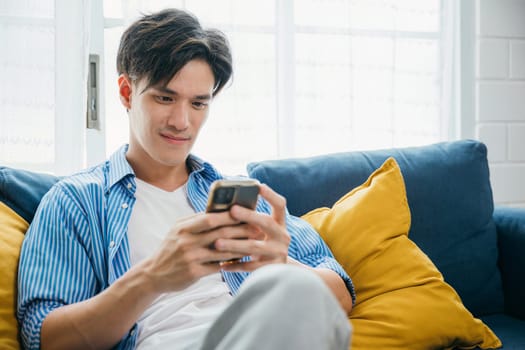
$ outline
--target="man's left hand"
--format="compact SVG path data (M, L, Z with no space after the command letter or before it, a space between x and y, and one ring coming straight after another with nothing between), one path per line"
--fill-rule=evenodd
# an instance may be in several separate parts
M274 263L287 263L288 249L290 242L290 237L287 231L286 224L286 202L285 198L275 192L266 185L262 184L260 187L260 195L269 202L272 208L271 214L260 213L237 205L230 209L230 214L234 219L249 225L252 230L256 233L254 239L232 239L220 238L214 243L217 250L232 252L241 254L245 256L250 256L250 261L244 262L232 262L224 263L222 267L227 271L252 271L264 265Z

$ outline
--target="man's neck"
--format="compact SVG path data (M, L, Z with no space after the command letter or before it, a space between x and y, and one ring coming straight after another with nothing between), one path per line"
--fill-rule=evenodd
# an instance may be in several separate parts
M135 161L132 156L126 155L126 158L133 170L137 178L163 190L171 192L184 185L187 181L189 176L189 172L186 165L186 161L176 166L170 166L162 165L157 163L153 164Z

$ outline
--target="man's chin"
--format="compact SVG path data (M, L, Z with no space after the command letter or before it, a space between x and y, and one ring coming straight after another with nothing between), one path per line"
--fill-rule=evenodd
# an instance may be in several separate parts
M176 167L182 165L180 164L185 164L187 158L189 154L190 153L180 153L179 155L175 156L172 154L166 155L162 157L159 157L158 162L164 166L171 167Z

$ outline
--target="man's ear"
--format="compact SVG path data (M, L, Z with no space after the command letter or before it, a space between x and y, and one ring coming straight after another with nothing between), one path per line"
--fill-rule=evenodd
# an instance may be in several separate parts
M123 74L121 74L118 79L119 91L120 98L121 102L126 109L127 110L131 109L132 84L128 76Z

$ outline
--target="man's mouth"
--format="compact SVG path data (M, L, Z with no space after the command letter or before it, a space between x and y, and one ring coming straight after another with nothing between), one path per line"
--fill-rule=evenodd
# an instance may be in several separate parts
M188 136L184 135L174 135L166 133L162 133L160 134L168 143L177 144L185 143L191 140L192 139Z

